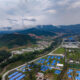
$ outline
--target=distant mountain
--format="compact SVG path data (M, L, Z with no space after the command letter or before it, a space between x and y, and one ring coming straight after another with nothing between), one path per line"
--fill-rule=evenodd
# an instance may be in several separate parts
M5 47L12 48L22 46L29 44L29 43L32 44L36 42L36 39L33 38L27 35L19 34L3 34L5 35L1 35L0 38L0 47L7 46Z
M10 31L11 30L7 31L0 31L0 34L8 34L15 33L15 32L23 34L29 34L30 33L40 36L44 35L42 36L55 36L57 32L58 34L59 32L62 33L69 33L80 34L80 24L76 24L74 25L62 25L58 26L50 25L38 25L33 28L26 29L22 30L18 30Z
M65 33L69 36L70 35L71 37L72 33L74 35L75 34L79 34L80 36L80 24L75 24L77 25L62 25L58 26L50 25L39 25L33 28L23 30L19 30L11 31L12 30L6 31L0 31L0 47L4 46L8 46L8 48L19 47L17 46L22 46L26 45L30 43L31 45L31 43L35 43L36 41L35 37L36 38L40 38L39 39L43 37L44 36L56 36L58 32L59 33Z
M53 33L59 32L63 32L63 29L58 27L59 26L50 25L46 25L40 26L40 25L36 27L38 30L43 30L49 32L47 31L51 32L55 32Z
M52 32L57 33L55 32L67 33L71 33L80 34L80 24L76 24L74 25L61 25L59 26L49 25L37 26L36 28L39 30L49 31Z
M23 30L19 31L19 33L26 34L31 33L35 34L39 36L43 35L46 36L55 36L57 32L58 33L63 33L76 34L80 34L80 24L76 24L78 25L63 25L59 26L47 25L39 25L34 28Z
M69 33L80 34L80 24L77 24L73 25L62 25L59 27L65 31L65 32Z
M18 33L23 34L31 34L29 33L37 35L38 36L55 36L57 34L52 31L47 31L42 29L32 28L31 29L23 30L18 32Z
M31 34L29 33L34 34L38 36L55 36L57 34L54 32L57 32L55 31L59 29L55 26L51 25L38 25L33 28L26 29L20 30L16 30L12 31L8 30L9 31L0 31L0 34L9 34L17 32L17 33L24 34Z

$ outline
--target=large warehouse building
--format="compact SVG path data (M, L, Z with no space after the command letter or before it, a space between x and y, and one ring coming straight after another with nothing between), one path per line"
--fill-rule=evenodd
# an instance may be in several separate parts
M80 42L73 38L74 37L70 37L68 38L64 38L62 43L62 47L67 48L79 48L80 46Z

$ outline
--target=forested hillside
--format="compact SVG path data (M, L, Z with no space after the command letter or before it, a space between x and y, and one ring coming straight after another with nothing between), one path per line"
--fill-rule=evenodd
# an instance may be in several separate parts
M31 45L31 43L35 43L36 41L37 40L33 38L25 34L26 35L20 34L4 34L6 35L2 35L0 38L0 47L6 46L6 47L10 48L19 47L17 46L22 46L26 45L30 43Z
M5 60L9 58L11 55L10 53L4 50L1 50L0 53L0 63Z

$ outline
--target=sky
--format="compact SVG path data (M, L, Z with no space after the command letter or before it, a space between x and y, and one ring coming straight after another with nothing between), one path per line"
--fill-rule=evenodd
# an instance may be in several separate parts
M65 25L76 24L80 24L80 0L0 0L0 30L6 29L6 27L12 27L12 29L19 29L30 27L37 25L50 25L48 24L57 25Z

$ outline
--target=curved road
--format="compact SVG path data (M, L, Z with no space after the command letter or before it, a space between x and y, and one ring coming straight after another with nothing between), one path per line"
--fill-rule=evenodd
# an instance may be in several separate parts
M34 60L28 62L20 66L10 70L3 74L2 79L3 80L7 80L5 79L6 75L7 75L11 72L17 69L18 68L22 67L23 66L27 65L27 63L31 63L34 62L39 59L43 57L46 57L48 55L54 55L61 56L65 56L62 54L53 54L55 50L56 50L62 46L60 46L48 54L45 55Z

